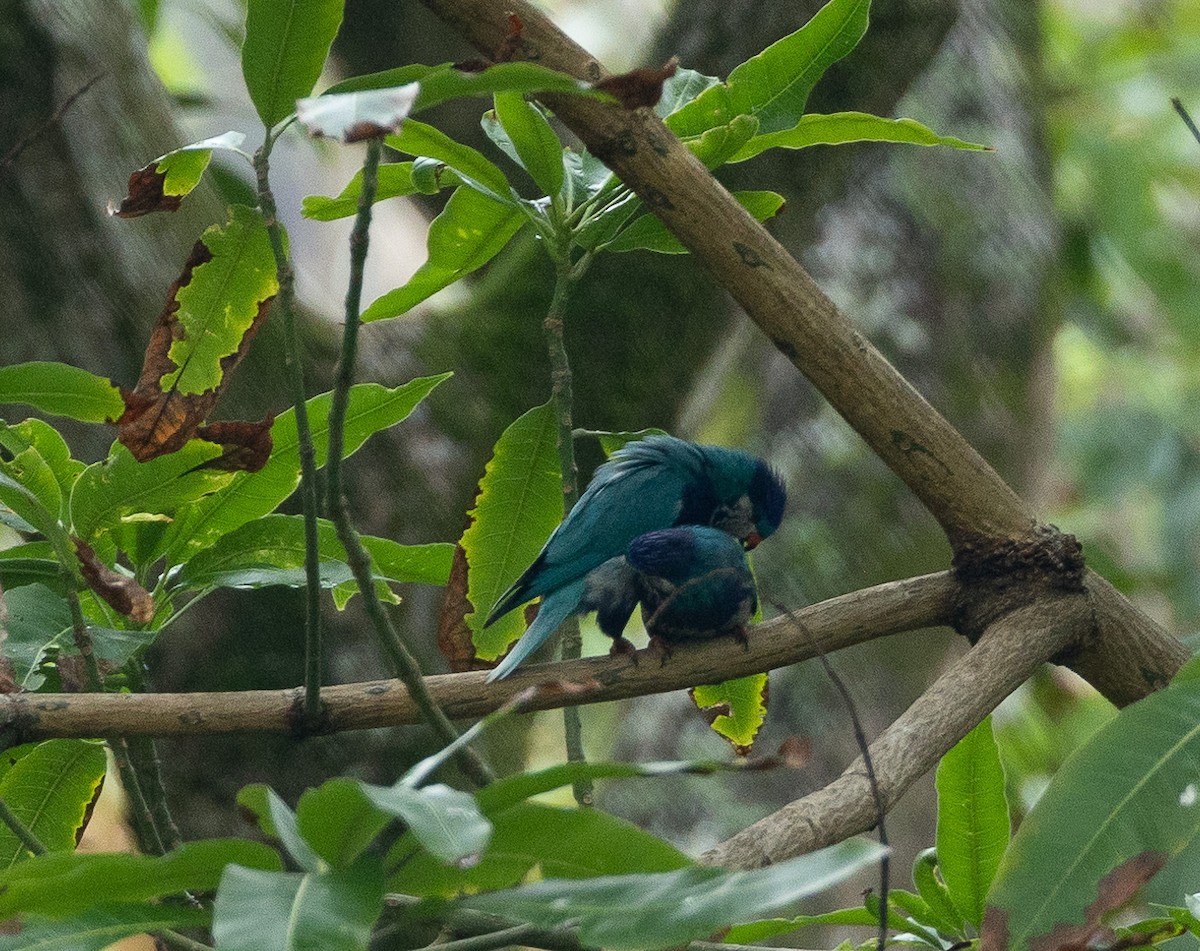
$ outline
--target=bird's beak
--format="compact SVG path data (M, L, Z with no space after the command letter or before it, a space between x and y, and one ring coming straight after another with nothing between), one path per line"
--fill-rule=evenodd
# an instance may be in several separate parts
M761 535L756 531L751 531L745 540L745 546L746 550L753 550L763 540Z

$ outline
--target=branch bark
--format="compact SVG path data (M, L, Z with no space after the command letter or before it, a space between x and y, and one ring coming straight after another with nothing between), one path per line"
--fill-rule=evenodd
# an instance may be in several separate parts
M1087 594L1048 598L1015 610L991 625L973 648L940 677L869 748L884 805L889 810L909 787L1040 666L1072 642L1081 638L1093 624L1093 604ZM739 868L760 867L830 845L870 829L876 822L876 808L861 756L838 779L819 790L793 802L729 838L701 858L707 864Z
M914 493L939 522L956 551L1012 540L1032 551L1049 530L952 425L925 400L850 323L799 264L726 191L649 109L628 110L585 98L546 95L545 100L586 146L620 176L695 256L703 260L755 322ZM1072 654L1077 667L1114 703L1125 704L1165 684L1187 657L1186 649L1091 572L1087 584L1095 589L1099 615L1094 634ZM524 0L421 0L429 8L486 55L512 48L510 17L514 12L523 24L514 55L593 81L604 75L600 64Z
M500 707L517 693L542 681L551 684L532 701L528 709L552 709L670 691L778 668L816 656L809 639L785 617L754 627L748 651L732 638L679 647L664 665L654 652L640 651L638 663L626 658L598 658L525 667L502 681L485 686L483 672L426 677L429 693L449 717L478 718ZM52 737L133 736L169 736L262 731L296 733L302 725L303 687L288 690L169 694L17 694L0 697L0 735L15 742ZM946 572L866 588L792 613L827 653L882 636L948 623L952 613L956 585ZM387 680L323 688L326 733L424 722L422 712L400 680Z

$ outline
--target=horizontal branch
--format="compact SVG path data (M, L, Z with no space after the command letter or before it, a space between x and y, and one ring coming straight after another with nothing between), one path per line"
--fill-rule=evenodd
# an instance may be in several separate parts
M678 648L664 664L654 652L638 651L637 659L601 657L556 664L531 665L498 682L484 684L485 671L427 677L431 697L453 718L476 719L494 710L523 689L545 681L556 688L540 691L526 709L548 709L629 698L716 682L799 663L816 655L811 643L789 618L778 618L751 628L748 650L730 637ZM16 694L0 697L0 728L17 741L55 737L195 735L260 731L300 733L303 689L173 694ZM869 587L793 612L826 653L883 636L948 623L956 584L946 572ZM422 715L401 681L389 680L333 686L321 690L326 716L324 733L420 723Z
M877 781L886 807L889 811L904 792L1043 663L1086 634L1093 624L1092 606L1086 594L1048 598L1015 610L990 626L977 643L916 700L869 748ZM876 821L876 808L861 756L832 783L787 805L726 840L701 858L707 864L740 868L760 867L824 847L871 829Z

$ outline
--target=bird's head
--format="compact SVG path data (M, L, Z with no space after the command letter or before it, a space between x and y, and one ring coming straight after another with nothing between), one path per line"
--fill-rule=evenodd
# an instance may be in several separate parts
M786 491L780 477L763 461L747 457L749 464L740 481L740 493L715 509L711 525L737 538L746 550L751 550L776 530L780 524L786 502Z

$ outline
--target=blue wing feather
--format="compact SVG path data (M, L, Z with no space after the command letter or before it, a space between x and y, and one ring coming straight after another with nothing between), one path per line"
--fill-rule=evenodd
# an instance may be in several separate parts
M705 460L698 447L673 437L656 436L628 444L598 469L586 492L547 542L536 560L499 599L488 617L488 624L522 603L551 592L580 578L607 560L623 554L630 541L644 533L673 525L680 513L687 488L705 477Z

